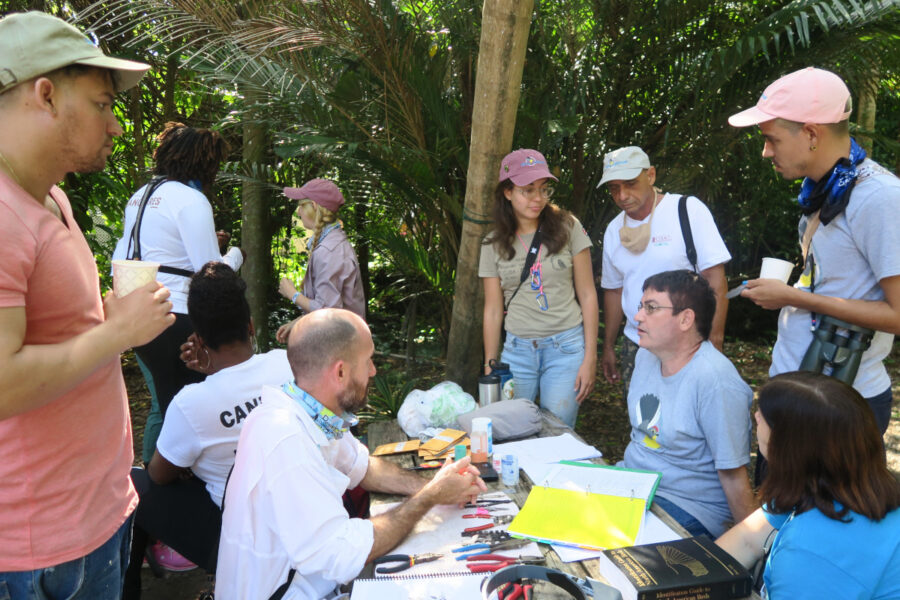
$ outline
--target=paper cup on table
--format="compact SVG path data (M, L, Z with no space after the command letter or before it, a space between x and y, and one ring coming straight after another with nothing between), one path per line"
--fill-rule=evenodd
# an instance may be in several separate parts
M136 289L156 280L159 263L154 262L130 260L112 260L113 272L113 286L114 292L117 297L123 297Z
M760 274L760 278L767 279L777 279L787 284L794 267L793 263L781 259L770 257L766 257L762 259L762 264Z

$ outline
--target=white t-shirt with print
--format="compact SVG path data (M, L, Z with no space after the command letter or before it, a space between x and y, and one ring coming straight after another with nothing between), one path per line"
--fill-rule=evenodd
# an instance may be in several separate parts
M258 354L243 362L208 376L203 382L187 385L178 392L168 408L156 448L164 458L176 466L189 468L206 483L206 488L214 502L221 506L227 476L233 464L240 432L247 417L261 402L261 392L264 385L279 386L294 379L285 350L276 349L264 354Z
M158 187L149 198L144 212L140 234L142 260L156 262L166 266L197 272L206 263L212 261L223 261L236 271L242 264L243 258L239 248L231 248L224 257L220 254L211 205L203 193L179 182L167 181ZM142 186L130 199L125 209L123 236L117 243L113 256L113 260L126 259L134 251L129 245L136 220L139 206L146 186ZM188 277L160 272L156 279L171 291L169 299L173 304L173 312L187 315L187 296L190 281Z
M624 334L635 343L639 342L636 324L634 320L641 297L643 284L648 277L664 271L693 268L687 256L678 213L679 194L666 193L658 203L651 225L651 238L646 249L640 254L633 253L620 244L619 231L624 224L632 228L649 221L650 216L641 221L635 221L622 212L613 219L607 227L603 239L603 249L601 287L610 290L622 288L622 306L626 319ZM709 210L698 198L692 196L687 198L687 210L700 271L728 262L731 258Z

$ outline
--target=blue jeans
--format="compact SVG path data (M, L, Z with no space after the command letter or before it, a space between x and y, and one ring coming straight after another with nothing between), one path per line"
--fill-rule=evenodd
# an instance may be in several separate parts
M692 515L678 506L674 503L658 495L653 497L653 502L667 513L693 536L699 536L704 535L711 539L715 539L713 535L707 530L703 524Z
M128 565L132 531L132 516L130 516L111 538L97 549L83 557L51 567L27 571L0 573L0 600L111 600L121 598L124 574Z
M871 397L865 399L872 409L875 417L876 423L882 435L886 432L891 416L892 394L892 388L888 387L886 391Z
M552 336L541 338L520 338L508 332L500 360L510 365L515 385L515 397L529 399L533 402L539 393L541 407L548 410L573 429L579 406L575 400L576 396L575 383L578 370L584 359L584 339L583 326L579 325L571 329Z

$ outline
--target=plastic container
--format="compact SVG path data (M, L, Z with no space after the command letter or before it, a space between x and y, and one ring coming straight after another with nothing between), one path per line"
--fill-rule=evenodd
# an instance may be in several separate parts
M514 487L518 484L519 478L519 470L517 456L512 454L507 454L502 457L501 464L501 479L504 486Z
M490 418L476 418L472 420L471 446L472 456L472 462L477 463L484 463L488 462L492 453L492 426Z
M500 399L506 400L514 398L514 382L510 367L507 363L500 362L496 359L492 359L488 362L491 369L491 374L499 376L500 380Z

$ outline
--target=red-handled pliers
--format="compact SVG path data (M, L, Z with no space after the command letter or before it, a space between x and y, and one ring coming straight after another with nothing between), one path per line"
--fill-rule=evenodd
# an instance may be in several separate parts
M544 562L543 556L526 556L514 557L492 554L479 555L471 556L466 559L468 563L467 568L474 573L493 572L511 565L518 564L539 564ZM489 563L482 561L490 561Z
M516 583L512 584L509 584L498 593L498 600L517 600L521 598L525 600L532 600L533 596L533 586L530 584L521 584Z
M471 536L475 535L479 532L485 530L493 528L495 524L493 520L489 522L481 525L470 527L464 529L461 535L464 536Z

